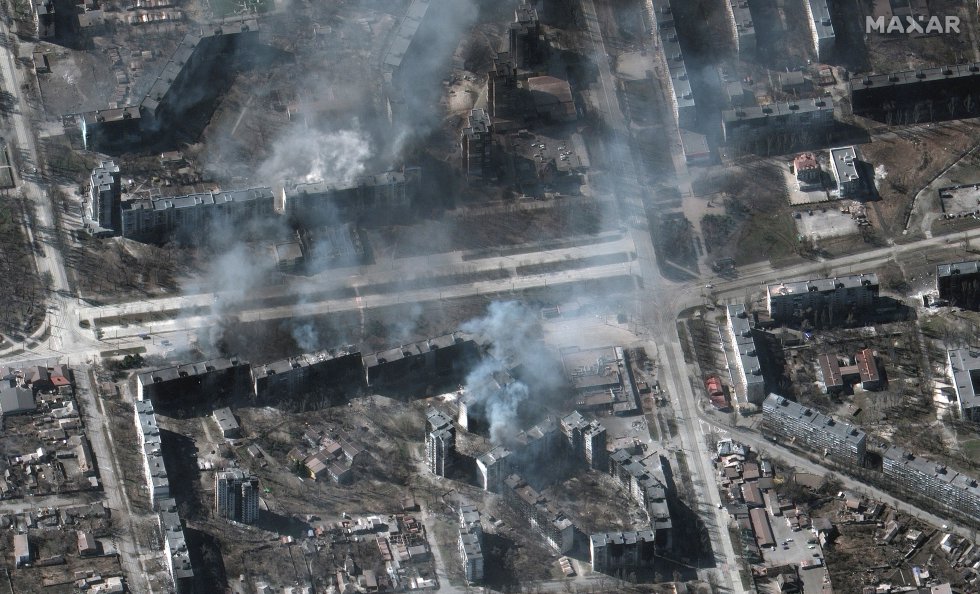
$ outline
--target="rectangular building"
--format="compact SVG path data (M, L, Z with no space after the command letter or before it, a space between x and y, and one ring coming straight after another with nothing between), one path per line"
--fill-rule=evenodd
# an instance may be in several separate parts
M426 415L426 463L431 472L439 476L446 476L447 470L452 467L456 456L456 430L451 418L440 411L430 407Z
M980 521L980 487L974 477L962 474L939 463L918 456L898 447L891 447L882 455L883 474L898 485L919 495L930 499L947 514L954 518L965 517L974 522Z
M220 358L142 373L137 375L137 396L140 401L151 399L165 401L184 399L198 400L205 398L243 398L252 394L252 377L250 363L236 358Z
M740 397L743 401L752 404L760 404L766 395L765 379L759 357L756 333L743 304L727 305L728 334L733 346L735 358L735 368L731 370L736 385L740 390L736 390L736 397Z
M451 378L461 374L468 368L468 364L478 358L479 352L477 345L471 338L458 332L364 356L364 365L367 385L374 386L396 383L402 385L406 382L431 381L447 381Z
M723 134L725 142L733 146L744 145L804 133L816 133L835 125L833 101L828 97L756 106L748 106L722 111Z
M241 437L240 427L234 415L229 407L214 410L213 417L216 422L223 437L227 439L232 439Z
M87 206L87 215L94 223L103 228L118 231L120 223L121 183L120 168L112 161L103 161L92 172L90 176L89 198Z
M248 524L254 523L258 520L259 512L259 492L258 477L247 475L242 471L236 469L215 473L215 512L220 517Z
M492 154L492 125L489 114L482 108L474 108L470 113L467 126L461 132L461 142L462 164L463 172L469 181L482 181L490 178Z
M594 571L605 573L611 573L621 569L640 569L653 567L657 558L654 533L649 530L632 531L594 534L590 536L590 560Z
M696 106L683 54L681 49L671 6L669 0L653 0L647 3L648 14L655 37L654 44L660 46L666 71L669 76L665 78L670 96L676 124L680 127L689 127L695 125L697 120Z
M519 475L511 474L504 481L503 495L517 510L534 531L541 535L550 547L560 554L568 553L574 547L576 530L572 522L550 501L530 486Z
M29 539L27 534L15 534L13 538L14 554L15 567L21 567L30 564L32 561L32 556Z
M312 394L328 394L354 384L363 383L364 370L360 353L349 347L332 351L321 351L304 354L262 365L255 365L251 368L256 398L261 403L279 402L285 400L300 400Z
M483 533L479 510L473 505L461 505L459 512L460 529L458 545L464 568L464 576L468 583L475 583L483 580L484 572L484 559L482 551L482 543Z
M763 403L763 425L766 430L793 443L798 447L817 452L838 462L859 466L863 465L866 451L866 433L849 424L838 422L827 416L778 395L770 394Z
M499 492L506 477L512 473L511 456L511 451L505 447L498 445L476 459L479 484L485 490Z
M950 305L976 311L980 308L980 261L965 261L938 265L936 275L939 298L947 301Z
M849 147L835 148L830 150L830 156L834 175L838 190L841 197L856 196L861 190L861 180L857 166L856 151L855 147L851 146Z
M562 418L560 424L561 430L571 448L574 456L593 469L606 472L608 468L607 436L605 428L596 420L588 421L577 411Z
M750 521L756 536L756 542L760 548L775 548L776 542L768 518L766 509L762 507L749 510Z
M809 318L812 323L817 324L816 316L824 316L825 325L832 326L844 322L851 313L859 313L874 306L879 294L879 282L876 273L867 273L840 277L779 283L767 285L767 304L770 316L777 322L797 321Z
M750 56L754 54L756 47L756 34L748 0L726 0L726 6L729 23L732 29L736 52L743 56Z
M804 0L812 43L818 61L828 61L834 49L836 38L827 0Z
M980 108L975 96L977 86L980 82L980 63L970 63L871 75L853 78L849 84L851 101L853 113L895 125L910 124L944 119L975 117Z
M961 420L980 421L980 352L974 349L965 348L947 351L948 372L952 382L957 398L957 406Z

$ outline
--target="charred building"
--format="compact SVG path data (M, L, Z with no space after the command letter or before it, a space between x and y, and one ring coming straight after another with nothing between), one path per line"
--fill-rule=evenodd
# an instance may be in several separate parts
M322 182L301 183L275 188L274 192L291 224L312 227L334 223L338 215L344 220L367 226L388 224L402 221L412 213L412 208L419 194L422 172L419 167L406 167L399 171L390 171L372 175L361 176L348 183L341 184Z
M333 352L323 351L301 355L263 365L252 366L254 393L259 403L301 399L311 394L332 395L347 387L360 384L363 377L363 366L360 352L345 349Z
M852 79L849 85L853 113L893 125L908 124L940 120L975 117L980 109L980 63L972 63L866 76Z
M644 530L605 533L594 534L590 536L590 561L595 572L610 573L621 569L632 570L652 568L658 559L656 540L653 530L643 529Z
M541 536L553 550L560 554L569 553L575 546L575 537L577 530L571 520L549 500L529 485L518 474L511 474L504 479L503 497L514 507L531 528Z
M381 386L396 382L400 383L447 382L462 375L470 363L478 358L479 352L476 342L469 337L457 332L405 345L365 356L364 361L366 381L369 386Z
M159 403L165 403L187 399L191 401L216 398L228 398L235 399L251 396L253 387L250 363L234 358L222 358L202 362L176 366L138 374L137 379L137 397L139 401L150 400Z
M220 191L169 197L157 197L124 201L119 205L121 228L116 230L124 237L142 241L162 241L177 233L190 237L207 234L212 225L225 225L238 226L253 220L267 219L276 215L275 199L271 189L266 187L241 190Z
M936 277L939 298L946 301L951 305L975 311L980 309L980 260L937 265Z
M240 50L257 43L259 28L256 19L237 19L232 21L220 22L193 29L187 33L144 97L135 105L78 114L75 119L79 126L85 146L90 149L103 150L123 147L137 136L142 142L159 140L183 128L186 121L193 119L200 106L214 99L214 95L222 89L213 82L227 79L230 60Z

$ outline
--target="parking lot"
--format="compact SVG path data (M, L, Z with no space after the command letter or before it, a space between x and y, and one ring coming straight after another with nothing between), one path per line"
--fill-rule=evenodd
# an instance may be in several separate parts
M808 569L800 568L800 576L803 581L805 594L831 592L829 585L829 575L823 563L823 553L813 533L808 529L793 532L784 516L772 516L770 513L769 518L777 546L771 550L763 550L763 556L768 566L778 566L790 564L801 565L803 561L818 562L821 566Z
M858 233L859 229L857 221L849 214L840 212L838 207L823 207L796 212L794 216L798 231L802 235L817 240L843 236Z

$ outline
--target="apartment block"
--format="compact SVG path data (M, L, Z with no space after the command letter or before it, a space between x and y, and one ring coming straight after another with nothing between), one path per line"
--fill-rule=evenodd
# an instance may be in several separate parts
M744 403L759 404L765 399L766 389L762 366L759 357L760 350L757 344L757 331L753 329L749 315L743 304L727 305L727 330L734 350L735 360L735 366L730 370L736 389L736 398Z
M961 419L975 421L980 421L980 350L965 348L947 351L948 372L954 387L957 399L957 406Z
M250 363L236 358L221 358L142 373L137 375L137 398L142 401L152 399L162 401L222 397L241 398L252 394L252 377Z
M87 215L97 226L108 229L118 230L120 225L118 211L121 200L121 185L120 168L112 161L103 161L92 172L90 176L89 198L87 206Z
M248 524L256 523L259 516L259 491L258 478L236 469L215 473L215 512L220 517Z
M980 521L980 486L975 478L960 473L942 464L918 456L899 447L891 447L882 455L883 472L887 478L902 486L930 499L937 504L947 513L957 517L964 516L975 522Z
M402 386L407 381L447 380L462 373L468 363L479 357L479 351L475 342L470 337L458 332L404 345L365 356L363 360L367 385L376 386L396 382Z
M813 316L825 314L827 325L835 325L845 321L849 314L861 312L874 306L879 296L879 282L876 273L867 273L841 277L789 282L767 285L767 303L770 316L775 320L783 323L810 317L811 322L815 322Z
M775 394L770 394L763 403L763 426L769 432L793 443L798 447L814 451L840 462L860 466L864 463L867 437L864 432L849 424L838 422L825 415Z
M650 9L648 16L652 22L656 37L655 44L660 45L668 75L665 79L667 83L675 121L679 127L689 127L696 124L697 116L695 101L675 25L673 12L669 0L653 0L647 4Z
M550 547L561 555L571 551L575 543L575 527L569 518L550 501L525 482L519 475L511 474L504 481L504 487L502 494L517 510L534 531L541 535Z
M188 594L193 591L194 572L191 564L189 551L186 542L183 524L178 514L175 500L167 499L160 502L158 517L158 524L164 543L165 558L169 572L174 584L174 591L178 594Z
M515 10L515 19L510 25L508 31L509 53L516 66L521 69L529 69L539 63L544 57L546 47L541 37L542 33L540 23L536 9L523 0Z
M730 145L737 145L762 141L772 138L800 133L804 131L811 133L832 127L836 122L834 118L834 106L829 97L788 102L773 103L759 106L748 106L722 111L722 118L724 141Z
M464 569L464 575L467 582L472 583L482 582L484 575L484 557L482 551L483 534L480 513L476 507L471 505L461 505L459 512L459 518L460 524L458 545Z
M329 393L363 381L364 370L360 353L352 349L339 349L334 351L319 351L285 359L262 365L252 365L252 374L256 398L260 403L277 402L288 400L299 400L311 394Z
M938 265L936 275L939 298L945 300L951 305L975 311L980 309L980 261L965 261Z
M430 408L427 412L425 445L426 449L426 463L431 472L439 476L446 476L447 470L453 465L456 455L456 430L451 418L434 408Z
M499 492L504 483L504 479L512 473L512 467L511 450L503 446L498 445L476 459L479 484L485 490Z
M624 450L617 450L610 458L610 470L614 478L618 479L636 503L645 508L649 514L658 552L672 549L674 536L670 507L676 493L669 463L663 456L655 454L646 458L631 456Z
M590 535L590 559L594 572L609 573L622 569L639 569L652 567L657 559L655 537L652 530L601 533Z
M148 401L136 401L135 406L135 424L142 453L144 476L148 490L151 506L155 506L159 501L171 497L169 478L163 459L161 437L152 402Z
M571 448L574 457L593 469L605 472L608 468L607 436L605 428L596 420L588 421L577 410L561 419L560 424L561 430Z
M829 59L835 46L836 37L828 5L828 0L804 0L813 48L819 61L825 61Z
M751 56L756 51L756 34L748 0L726 0L727 15L735 43L736 52L744 56Z
M980 108L975 98L976 89L980 79L980 62L969 63L870 75L852 78L849 84L852 107L854 114L896 124L924 122L947 118L959 118L974 117Z

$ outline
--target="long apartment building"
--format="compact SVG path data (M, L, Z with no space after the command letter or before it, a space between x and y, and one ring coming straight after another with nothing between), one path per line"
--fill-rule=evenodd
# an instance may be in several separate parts
M484 581L484 558L482 550L483 533L481 521L481 515L477 507L470 505L461 505L459 511L459 520L460 524L458 546L464 570L464 576L467 582L471 584Z
M674 21L674 17L669 0L646 0L647 13L652 25L656 42L661 48L668 75L666 79L669 89L675 121L679 127L690 127L696 123L697 117L695 101Z
M251 395L253 383L250 364L237 358L220 358L137 374L137 397L140 401L152 399L165 401L186 398L194 399L206 396L210 398L223 396L240 397Z
M446 476L448 469L452 467L456 456L456 429L450 417L436 409L430 408L426 414L426 433L425 440L426 464L431 472L439 476Z
M882 455L883 473L894 482L932 500L953 517L966 517L975 522L980 522L980 486L975 478L958 472L934 461L917 456L899 447L892 446Z
M320 351L296 356L263 365L252 365L252 372L255 396L261 402L277 401L290 398L296 399L312 392L332 389L361 381L363 374L361 353L350 349L340 349L335 351Z
M503 497L514 505L530 527L541 535L552 549L562 555L574 549L576 528L569 518L550 501L525 482L519 475L511 474L504 481Z
M819 61L825 61L829 59L835 46L836 37L827 0L804 0L813 48Z
M766 430L775 435L792 442L798 447L820 453L838 462L860 466L864 464L867 438L864 432L852 425L840 422L781 396L770 394L763 403L763 425Z
M726 0L726 7L729 24L732 29L736 52L744 57L754 55L756 48L756 33L751 13L749 0Z
M894 123L911 123L929 121L936 119L975 117L980 107L976 91L980 82L980 62L969 63L855 77L849 82L851 103L854 114Z
M753 328L749 315L743 304L727 305L727 328L734 352L735 358L735 366L730 366L733 382L736 386L736 397L746 403L759 404L764 400L766 394L765 383L757 342L756 332Z
M780 102L757 106L746 106L722 111L723 136L726 143L734 146L753 143L772 138L803 133L816 133L835 125L833 101L828 97L786 102Z
M957 399L957 407L961 419L973 421L980 421L980 351L968 348L947 351L948 373L952 381Z
M159 527L164 544L166 563L177 594L185 594L191 592L193 587L194 573L187 547L182 523L177 513L176 502L171 498L169 478L164 463L161 447L161 437L152 402L148 401L136 401L134 408L134 419L139 442L143 452L144 472L151 504L158 513Z
M670 550L674 543L673 524L670 510L671 502L675 496L675 489L669 464L665 458L659 455L655 455L644 458L629 455L625 450L617 450L610 458L610 469L613 476L618 479L636 503L646 509L650 520L650 529L654 532L657 551L662 552Z
M879 280L874 272L840 277L771 284L767 286L767 304L770 316L779 323L804 319L810 310L815 316L822 311L826 312L830 326L844 321L850 313L868 309L875 304L879 295Z
M594 572L609 573L622 569L641 569L653 567L658 557L656 553L656 539L653 530L629 531L594 534L590 536L590 559Z

